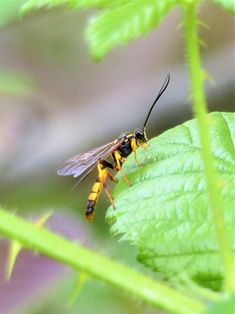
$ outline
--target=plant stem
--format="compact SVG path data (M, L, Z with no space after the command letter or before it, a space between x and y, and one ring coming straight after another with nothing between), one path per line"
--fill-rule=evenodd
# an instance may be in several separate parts
M184 28L186 45L186 52L189 74L191 82L191 88L194 112L197 119L198 127L202 150L202 157L204 164L204 169L206 177L211 210L213 211L215 230L223 264L225 279L225 288L226 292L231 292L235 291L235 279L233 267L233 259L229 239L225 225L222 207L222 201L219 192L219 188L215 170L214 161L211 152L209 129L207 118L207 113L206 99L204 91L204 81L205 75L201 65L199 46L199 41L197 29L197 16L196 12L197 8L197 1L191 1L193 2L188 2L182 7L183 11Z
M98 254L75 243L73 243L45 229L41 228L1 209L0 210L0 233L11 239L20 242L24 247L29 248L46 255L62 263L70 266L77 270L81 270L94 277L102 280L114 286L146 301L147 302L176 314L201 314L205 309L205 305L198 300L182 294L164 284L157 282L146 276L128 267L118 263L104 256Z

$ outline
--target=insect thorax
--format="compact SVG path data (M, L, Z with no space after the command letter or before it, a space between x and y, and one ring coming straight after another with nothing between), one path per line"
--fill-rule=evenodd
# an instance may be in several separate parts
M133 140L134 134L132 133L125 133L118 137L122 139L122 142L119 148L118 147L118 152L120 153L122 157L126 158L127 157L131 154L132 150L131 143L132 138Z

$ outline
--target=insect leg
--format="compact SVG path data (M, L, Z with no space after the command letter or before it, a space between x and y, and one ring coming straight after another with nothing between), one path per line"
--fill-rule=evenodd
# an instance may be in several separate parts
M105 160L99 160L99 163L103 165L107 168L113 169L114 171L114 166L109 162Z
M115 170L120 171L123 178L127 185L130 186L132 185L124 173L122 169L122 165L124 161L124 159L118 151L114 151L113 156L116 164L115 166Z
M135 140L134 136L131 140L131 147L134 154L134 156L136 164L138 167L142 165L138 162L136 150L137 150L136 138Z
M109 179L115 183L118 183L118 179L116 179L109 171L108 174Z
M107 183L103 183L104 190L109 200L113 207L114 209L115 207L114 202L112 197L106 184Z
M105 160L101 160L100 163L101 163L105 166L113 170L116 170L114 166L112 164ZM118 181L108 170L107 174L110 180L116 183L118 183Z

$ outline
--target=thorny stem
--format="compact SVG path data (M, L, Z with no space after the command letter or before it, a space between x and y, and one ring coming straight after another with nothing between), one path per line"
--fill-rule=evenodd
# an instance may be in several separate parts
M197 299L190 297L179 292L138 272L129 267L123 265L97 253L85 248L78 244L67 240L43 228L39 228L33 224L5 211L0 208L0 234L4 235L8 238L19 242L25 247L50 257L77 270L80 270L93 277L99 279L112 285L157 307L160 307L172 313L179 314L201 314L205 309L205 305Z
M219 191L218 181L216 175L213 157L212 157L210 141L209 129L207 117L207 110L206 99L204 91L204 83L205 75L201 65L199 46L199 41L197 27L197 16L196 12L197 6L197 1L191 1L182 6L184 24L184 28L186 48L186 52L189 74L191 82L191 90L194 110L198 125L199 133L202 149L202 156L207 183L211 209L213 213L215 224L215 230L221 254L225 278L225 290L229 293L235 291L235 279L233 265L233 259L228 235L225 224L222 208L222 203Z

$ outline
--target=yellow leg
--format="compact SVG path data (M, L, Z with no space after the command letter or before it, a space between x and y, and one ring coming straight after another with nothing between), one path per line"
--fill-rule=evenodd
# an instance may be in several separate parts
M118 183L118 179L114 178L114 176L110 173L108 171L108 176L110 180L116 183Z
M120 161L122 161L122 163L124 162L124 158L122 157L118 151L116 151L114 152L114 156L116 163L115 170L120 171L123 178L127 185L130 186L132 185L124 173L122 169L122 166Z
M98 177L99 177L102 182L105 176L106 178L107 170L99 160L97 165L98 173Z
M106 180L107 176L112 180L115 182L117 182L117 181L108 171L105 165L102 164L102 162L99 162L98 165L98 170L99 178L102 184L102 186L109 200L113 207L114 209L115 207L114 202L110 192L106 184Z
M127 177L123 171L121 167L120 172L124 180L128 186L132 186L132 184Z
M112 197L106 184L104 183L103 182L103 187L106 194L109 200L113 207L114 209L115 207L115 205Z
M131 144L132 150L134 154L135 161L137 166L140 167L141 165L138 161L137 156L136 149L137 151L137 146L135 138L134 137L131 141Z

